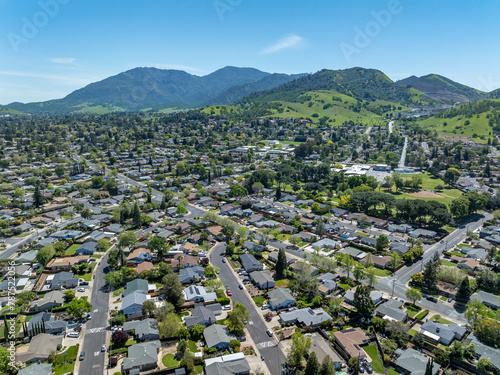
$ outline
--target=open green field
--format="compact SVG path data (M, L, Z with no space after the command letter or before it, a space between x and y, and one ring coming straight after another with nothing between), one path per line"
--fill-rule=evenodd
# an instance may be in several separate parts
M439 135L470 137L474 142L481 143L487 143L487 140L493 136L492 130L488 123L489 119L485 117L492 111L488 111L472 117L467 118L463 115L456 116L451 118L439 118L433 117L420 121L419 124L424 128L436 130ZM466 121L470 121L468 125L464 125Z
M165 365L167 369L170 368L174 368L178 367L179 363L179 361L175 359L175 358L174 354L170 353L167 353L162 359L163 364Z
M324 116L329 118L328 122L334 125L340 125L345 121L352 121L363 124L375 126L380 125L385 125L386 121L379 115L369 110L384 105L392 105L403 110L408 108L399 104L381 100L377 100L369 104L366 109L362 107L359 112L353 110L352 106L356 105L357 100L349 96L341 94L333 90L320 90L316 91L309 91L300 96L311 96L311 100L303 102L277 101L273 102L282 104L281 109L272 109L271 117L293 118L300 117L305 117L315 119L315 121ZM338 99L332 101L332 96ZM314 113L319 116L313 117Z
M445 184L443 180L432 175L426 172L419 175L422 177L422 185L421 190L433 192L441 196L442 197L433 197L429 198L425 197L420 197L413 195L409 192L407 193L404 189L397 192L395 186L391 190L387 189L382 189L382 191L392 194L396 199L412 199L435 200L446 204L450 204L453 200L461 196L462 192ZM410 179L416 174L403 174L400 176L404 179ZM436 191L435 189L439 184L445 188L442 190Z

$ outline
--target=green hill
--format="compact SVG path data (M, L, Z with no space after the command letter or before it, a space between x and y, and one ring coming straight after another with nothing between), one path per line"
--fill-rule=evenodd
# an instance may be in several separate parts
M420 77L412 76L396 82L399 85L406 87L412 87L441 102L454 104L455 103L465 103L486 98L488 94L484 92L453 81L445 77L435 74L431 74Z
M491 100L487 99L468 103L449 109L429 118L419 121L418 124L427 129L431 129L437 131L439 135L456 136L461 136L470 138L476 142L482 143L486 143L488 139L496 135L500 135L500 100Z
M348 96L356 100L363 101L373 102L377 100L381 100L408 105L415 104L423 105L436 104L435 100L419 91L412 88L407 88L396 84L383 73L374 69L353 68L344 70L329 70L325 69L313 74L302 77L293 81L272 89L260 92L254 93L240 100L239 104L256 104L274 101L285 101L294 102L299 101L299 97L306 92L321 90L333 90L340 94Z

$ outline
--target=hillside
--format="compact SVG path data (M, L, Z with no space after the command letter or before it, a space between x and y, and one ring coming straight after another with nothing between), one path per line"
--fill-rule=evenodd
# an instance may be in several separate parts
M255 104L281 100L293 102L306 92L320 90L333 90L340 94L346 95L354 99L361 101L368 101L383 100L407 105L416 104L424 105L429 104L436 104L435 100L415 89L403 87L396 84L380 71L374 69L354 68L343 70L322 70L316 73L299 78L293 81L272 89L252 94L242 99L239 104Z
M128 110L182 108L201 106L222 95L221 99L230 104L231 98L239 98L256 90L277 86L297 77L283 74L277 76L251 68L225 67L205 76L201 77L177 70L165 70L153 68L136 68L88 85L71 93L64 98L42 102L25 104L21 103L10 103L8 107L26 113L65 113L77 111L85 111L98 113ZM233 86L235 90L229 91Z
M445 103L453 104L456 103L465 103L486 98L488 94L486 93L459 83L453 81L445 77L435 74L430 74L420 77L412 76L396 82L396 84L409 88L412 87L422 92L436 100Z
M500 115L498 112L500 109L500 100L482 100L468 103L461 105L447 110L441 113L418 122L419 125L427 129L435 130L439 134L445 136L467 137L479 143L486 143L488 139L496 135L500 135Z

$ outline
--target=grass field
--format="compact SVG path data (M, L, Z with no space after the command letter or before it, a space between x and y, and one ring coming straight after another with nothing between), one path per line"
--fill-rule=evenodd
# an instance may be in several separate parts
M441 259L441 264L447 266L453 267L457 267L457 263L453 263L448 261L442 260Z
M265 298L265 297L261 295L259 296L252 297L252 298L258 307L260 307L264 304L266 299Z
M369 345L365 347L364 348L365 352L369 355L372 360L371 364L375 372L377 372L383 374L385 373L385 369L383 365L383 363L378 354L377 349L374 345Z
M162 359L163 364L168 368L174 368L178 367L179 363L180 362L176 359L175 358L174 354L170 353L167 353Z
M419 125L428 129L436 130L439 135L452 136L459 136L471 138L474 142L481 143L487 143L488 138L492 138L492 129L488 124L489 119L485 117L492 112L488 111L481 114L467 118L465 116L461 115L450 118L441 118L433 117L420 121ZM469 125L465 125L466 121L469 121ZM445 122L448 125L444 125Z
M75 255L76 251L81 245L79 244L73 244L67 249L66 250L64 254L67 255Z
M235 112L239 112L237 108L233 106L227 105L217 105L215 106L211 106L201 110L202 113L214 115L219 115L224 112L228 113Z
M386 101L378 100L369 104L367 109L363 108L358 112L352 111L352 106L356 105L356 99L346 95L341 94L333 90L319 90L306 92L302 96L311 96L310 100L303 102L276 101L273 103L281 103L281 109L271 109L272 113L271 117L292 118L301 117L314 118L313 115L318 114L317 118L328 117L327 122L333 125L340 125L346 121L352 121L366 125L370 125L374 126L381 125L385 125L386 121L380 116L370 110L380 106L390 104L398 107L407 108L399 104ZM337 98L341 100L332 100L332 97Z
M416 314L417 314L422 310L417 306L410 305L406 306L406 312L408 313L409 317L413 318Z
M199 350L196 346L196 342L192 340L189 340L188 344L189 346L189 350L194 353L199 351Z
M277 280L275 283L275 285L276 287L281 286L288 286L290 282L290 280L286 279L282 279L284 280Z
M439 315L435 315L429 320L435 321L437 317L437 321L442 324L447 325L452 323L452 322L448 320L443 318Z
M392 367L391 366L388 370L387 375L400 375L400 373Z
M387 277L391 275L392 273L392 272L386 269L380 269L376 267L374 267L375 275L381 277Z
M54 365L54 375L61 375L69 373L73 373L76 362L74 361L68 364L64 364Z
M382 191L392 194L396 199L412 199L435 200L446 204L450 204L453 200L461 196L463 194L460 190L447 186L443 180L432 175L428 173L423 173L419 175L422 177L422 183L421 190L430 191L442 196L433 198L419 197L412 195L404 189L397 192L394 186L390 191L387 189L382 189ZM404 179L412 179L410 178L416 174L403 174L400 176ZM439 184L445 188L443 190L437 191L435 189Z

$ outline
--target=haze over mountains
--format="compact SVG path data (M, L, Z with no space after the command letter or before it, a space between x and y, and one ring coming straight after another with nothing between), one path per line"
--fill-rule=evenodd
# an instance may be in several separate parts
M435 74L418 77L412 76L395 82L379 70L359 68L353 68L342 70L332 70L324 69L313 74L284 74L263 72L253 68L242 68L229 66L202 77L178 70L165 70L154 68L135 68L88 85L71 93L64 98L34 103L12 103L0 109L8 109L32 114L53 113L90 112L102 113L114 111L126 111L194 108L208 105L229 104L237 103L242 104L261 103L266 101L281 100L292 101L306 92L321 90L328 90L351 97L359 101L385 101L411 106L463 103L489 98L500 98L500 89L488 93L466 86Z

